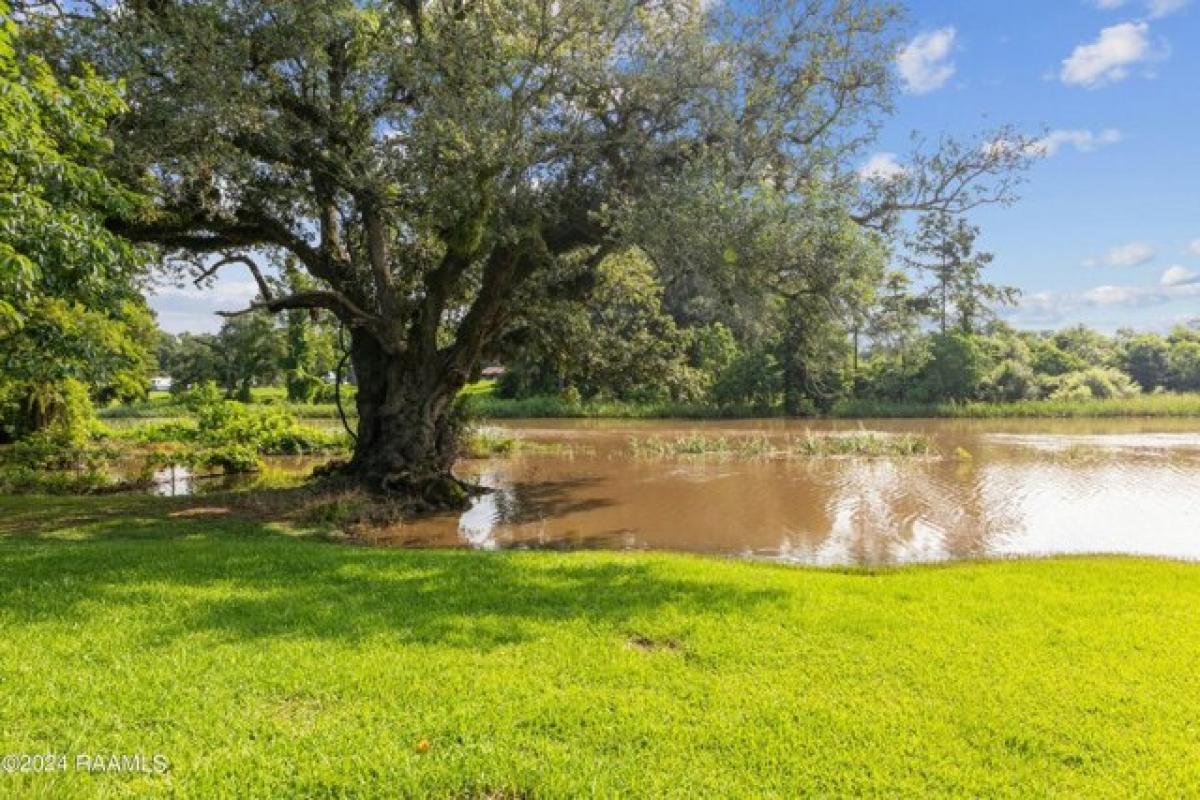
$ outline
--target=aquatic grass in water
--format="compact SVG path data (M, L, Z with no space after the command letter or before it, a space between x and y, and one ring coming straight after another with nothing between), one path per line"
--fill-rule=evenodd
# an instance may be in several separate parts
M461 444L461 456L470 459L504 458L511 457L519 453L569 456L580 452L580 448L560 443L533 442L519 437L501 428L484 426L470 429L463 438Z
M775 454L776 448L767 437L737 437L711 436L697 432L673 438L652 437L631 439L629 445L631 454L636 458L654 458L678 456L707 456L712 455L741 457L745 458L762 457Z
M520 444L520 439L501 429L492 427L480 427L469 430L463 438L461 445L462 455L467 458L480 459L494 457L506 457L515 453Z
M930 437L911 433L892 435L873 432L858 432L850 434L835 434L817 435L808 433L789 442L790 451L800 456L815 457L848 456L872 457L919 456L937 455L937 451Z
M801 436L773 440L766 436L744 437L711 436L700 432L695 432L673 438L653 437L630 439L629 449L634 458L654 458L692 456L713 456L747 458L828 457L879 457L930 456L938 454L931 437L909 433L896 435L866 431L851 433L816 434L809 432Z

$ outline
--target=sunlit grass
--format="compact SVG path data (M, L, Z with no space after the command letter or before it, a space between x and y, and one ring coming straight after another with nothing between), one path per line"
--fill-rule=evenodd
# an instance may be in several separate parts
M683 556L378 550L327 543L266 521L230 517L219 500L0 498L0 752L162 753L172 762L169 774L0 774L5 797L442 797L721 796L1071 797L1190 796L1200 792L1200 746L1193 719L1200 700L1199 565L1104 557L1014 561L866 572L807 570Z

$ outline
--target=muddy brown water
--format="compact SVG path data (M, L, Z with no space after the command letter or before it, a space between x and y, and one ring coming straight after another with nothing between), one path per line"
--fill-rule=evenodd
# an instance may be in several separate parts
M775 421L512 421L499 426L531 442L567 446L569 454L525 453L511 458L461 462L457 473L491 488L465 512L413 520L378 533L378 543L400 546L453 546L486 549L516 548L662 550L723 554L818 565L884 564L1056 553L1129 553L1200 559L1200 420L904 420L849 422ZM698 431L711 436L787 436L860 429L931 436L942 457L745 459L726 457L634 458L628 442L635 437L673 438Z

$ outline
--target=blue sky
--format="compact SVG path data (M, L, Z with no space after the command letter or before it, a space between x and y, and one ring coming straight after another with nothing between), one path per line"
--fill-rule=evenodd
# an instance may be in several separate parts
M993 278L1024 290L1022 305L1005 316L1019 327L1041 328L1083 322L1108 330L1123 326L1158 330L1200 315L1200 0L912 0L909 24L911 50L897 65L906 89L876 151L903 154L911 130L965 135L1006 121L1032 133L1051 131L1046 157L1034 167L1015 207L985 209L974 217L984 230L982 246L996 255Z
M908 43L895 64L905 91L872 154L875 163L889 164L888 153L901 159L914 129L932 139L943 133L966 136L1008 122L1032 133L1048 132L1045 157L1032 171L1015 207L983 209L973 219L983 227L982 247L996 255L992 278L1024 290L1020 306L1004 313L1019 328L1049 328L1082 322L1110 331L1122 326L1161 330L1200 315L1200 0L909 0ZM243 307L255 293L253 281L232 267L211 290L163 288L152 301L165 330L211 331L220 326L214 310Z

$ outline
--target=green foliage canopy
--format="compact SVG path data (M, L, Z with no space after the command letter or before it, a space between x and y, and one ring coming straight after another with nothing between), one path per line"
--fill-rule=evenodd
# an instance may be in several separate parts
M95 391L129 397L142 393L150 365L149 348L154 336L153 322L136 285L142 259L131 245L109 231L105 224L110 218L132 216L138 209L138 198L107 178L103 169L112 149L105 135L107 121L125 108L115 85L84 69L65 83L58 81L43 58L18 53L20 30L0 2L0 187L0 392L10 404L7 416L21 429L38 428L64 414L71 390L64 388L67 381L80 382Z

